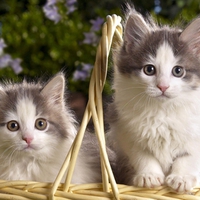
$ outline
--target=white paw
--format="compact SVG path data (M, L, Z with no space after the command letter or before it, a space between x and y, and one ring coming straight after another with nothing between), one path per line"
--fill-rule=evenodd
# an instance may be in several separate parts
M157 187L163 185L164 181L164 175L160 174L155 174L147 173L149 174L144 173L146 174L141 174L134 176L133 183L134 186L143 187L152 188Z
M168 186L175 190L175 191L179 193L183 193L191 191L197 184L197 178L194 176L190 175L186 175L182 176L174 174L169 175L166 179L166 182Z

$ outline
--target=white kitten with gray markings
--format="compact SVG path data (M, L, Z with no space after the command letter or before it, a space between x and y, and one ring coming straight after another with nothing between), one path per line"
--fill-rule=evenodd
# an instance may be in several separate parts
M65 79L63 74L59 73L48 82L46 83L29 83L25 81L21 83L2 83L0 90L0 179L11 180L28 180L44 182L53 182L57 175L77 133L76 122L72 113L66 104L65 99ZM97 142L95 136L88 133L84 138L82 146L80 150L76 165L74 174L72 178L72 183L80 183L101 182L101 174L99 152Z
M200 17L194 20L182 31L178 28L174 28L166 26L158 26L150 16L146 19L134 9L129 7L126 17L124 35L124 41L119 51L114 53L114 75L113 88L115 92L110 114L110 130L108 134L109 139L118 155L118 172L115 170L116 178L119 183L131 184L141 187L154 187L166 184L178 192L188 192L196 185L200 175Z

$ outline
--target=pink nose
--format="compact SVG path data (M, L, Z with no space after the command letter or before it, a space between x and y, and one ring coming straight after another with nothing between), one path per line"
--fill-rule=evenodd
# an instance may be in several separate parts
M158 88L163 92L165 92L169 87L170 86L162 85L157 85Z
M34 139L31 137L24 137L22 138L29 146L32 141Z

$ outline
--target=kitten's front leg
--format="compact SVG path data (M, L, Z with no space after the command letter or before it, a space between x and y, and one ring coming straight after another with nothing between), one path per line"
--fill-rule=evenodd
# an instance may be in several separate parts
M171 174L166 177L166 184L177 192L182 193L188 192L192 190L197 184L198 174L200 169L198 157L197 158L187 155L188 156L181 157L176 159L173 164L172 167Z
M133 178L133 184L134 186L151 188L156 187L163 185L165 176L159 163L156 158L152 155L148 153L140 151L137 155L134 155L134 159L132 160L132 164L136 172L134 177Z

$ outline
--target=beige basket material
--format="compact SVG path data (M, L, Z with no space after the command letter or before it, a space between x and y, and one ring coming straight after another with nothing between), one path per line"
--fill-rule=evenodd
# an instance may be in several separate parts
M94 68L91 78L89 90L89 99L79 131L74 142L54 183L42 183L27 181L8 181L0 180L0 200L46 200L64 200L68 199L77 200L108 200L115 199L138 200L200 200L200 188L196 187L191 194L186 194L182 195L173 193L168 187L160 187L152 189L140 188L124 185L116 184L107 156L105 147L104 126L103 119L102 96L102 91L106 80L108 60L109 53L112 45L116 49L122 42L122 33L121 18L118 16L114 15L109 17L108 15L106 23L104 23L102 31L102 37L98 46ZM86 184L75 185L70 184L77 157L82 141L87 125L91 117L93 119L95 130L99 143L101 156L102 174L102 183ZM65 183L61 185L61 181L65 173L67 173Z

